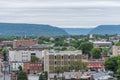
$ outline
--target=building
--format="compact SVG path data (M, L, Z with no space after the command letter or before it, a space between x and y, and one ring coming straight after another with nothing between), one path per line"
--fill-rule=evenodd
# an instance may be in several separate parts
M42 67L42 63L40 62L26 62L25 61L23 70L27 73L29 74L30 73L35 74L36 73L40 73L41 72L43 68Z
M120 46L113 46L112 49L113 56L117 56L120 55Z
M105 60L94 59L96 60L87 60L83 62L86 63L89 70L94 70L97 71L95 70L100 71L104 71L105 70L104 61Z
M11 79L9 80L17 80L18 73L16 72L11 72Z
M57 66L61 66L62 68L66 67L69 71L70 65L71 63L75 61L80 61L81 59L82 51L45 51L44 62L44 71L46 71L50 72L50 73L55 71Z
M15 72L19 71L19 66L21 66L23 70L23 64L24 66L23 62L19 61L13 61L11 62L10 63L10 71L13 72L14 71Z
M16 61L26 62L31 61L31 57L34 56L39 57L37 58L42 59L43 55L43 51L41 50L32 50L24 49L26 50L22 49L21 50L17 49L19 50L9 50L9 62Z
M1 73L3 69L2 66L3 68L3 63L1 57L0 59L0 71Z
M32 46L38 44L38 40L34 39L32 40L14 40L13 43L13 48L24 46Z
M13 41L2 41L1 44L3 44L5 46L13 46Z
M93 42L93 44L94 48L98 48L105 47L111 47L112 46L112 42L99 41L97 41Z

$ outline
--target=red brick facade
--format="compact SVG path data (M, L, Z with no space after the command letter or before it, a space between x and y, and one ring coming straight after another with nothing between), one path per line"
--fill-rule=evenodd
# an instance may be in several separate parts
M26 46L32 46L38 43L38 40L18 40L13 42L13 47L16 48L14 47Z
M30 73L38 73L42 71L42 63L40 62L25 62L24 65L24 71L29 74Z
M83 63L86 63L88 68L101 69L105 68L104 67L104 61L88 61Z

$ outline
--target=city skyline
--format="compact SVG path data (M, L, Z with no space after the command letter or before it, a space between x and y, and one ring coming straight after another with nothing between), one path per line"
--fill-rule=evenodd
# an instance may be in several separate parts
M80 0L59 0L43 0L45 1L39 0L1 0L0 3L0 22L13 23L24 23L41 24L47 24L55 26L65 28L63 27L80 28L88 28L95 27L99 25L110 25L112 24L119 25L120 17L120 1L118 0Z

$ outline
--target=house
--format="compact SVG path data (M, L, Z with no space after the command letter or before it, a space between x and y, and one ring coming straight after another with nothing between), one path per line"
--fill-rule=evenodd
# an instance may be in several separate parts
M42 67L42 63L40 62L26 62L25 61L23 70L27 73L30 74L28 73L32 74L39 73L41 72L43 68Z
M23 64L24 66L23 62L19 61L13 61L11 62L10 63L10 72L14 72L12 71L16 72L19 71L19 67L21 66L23 70Z

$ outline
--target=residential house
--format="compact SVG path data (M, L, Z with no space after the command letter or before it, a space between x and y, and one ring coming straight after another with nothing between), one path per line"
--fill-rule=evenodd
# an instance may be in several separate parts
M24 63L20 61L13 61L11 62L10 63L10 71L13 72L14 71L15 72L19 71L19 67L21 66L23 70L23 67Z

